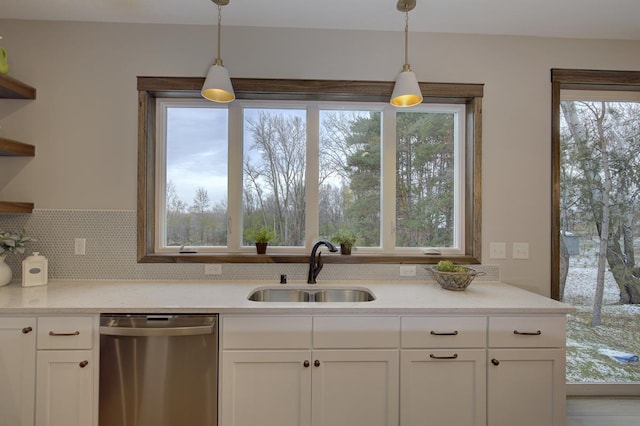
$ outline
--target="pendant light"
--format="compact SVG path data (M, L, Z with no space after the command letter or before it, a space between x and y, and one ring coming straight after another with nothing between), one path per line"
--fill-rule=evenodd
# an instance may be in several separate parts
M229 74L223 64L220 56L221 36L221 12L222 6L229 4L229 0L211 0L217 5L218 11L218 24L217 29L218 33L217 46L217 55L214 63L209 69L208 73L201 91L201 95L205 98L211 101L221 103L228 103L235 100L235 95Z
M405 62L401 72L397 77L393 92L390 101L391 105L398 107L410 107L421 103L423 99L415 74L410 67L408 59L408 12L416 7L416 0L398 0L397 7L398 10L405 13Z

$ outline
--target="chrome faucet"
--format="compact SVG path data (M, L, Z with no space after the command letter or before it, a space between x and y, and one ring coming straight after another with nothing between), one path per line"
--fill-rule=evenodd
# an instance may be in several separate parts
M315 243L312 248L310 256L309 269L308 273L308 277L307 284L316 284L316 279L323 266L321 259L321 252L317 254L317 259L316 257L316 253L319 247L319 246L323 245L327 246L330 252L337 252L338 250L331 242L324 240L320 240Z

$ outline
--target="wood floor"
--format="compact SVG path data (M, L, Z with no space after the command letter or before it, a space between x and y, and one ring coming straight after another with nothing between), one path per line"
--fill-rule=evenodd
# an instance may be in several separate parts
M567 421L566 426L640 426L640 398L584 398L572 397L567 399Z

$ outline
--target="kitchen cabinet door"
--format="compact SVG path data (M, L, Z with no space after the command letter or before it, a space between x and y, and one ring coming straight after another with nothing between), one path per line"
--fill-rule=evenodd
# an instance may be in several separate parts
M34 421L35 366L36 342L36 320L32 318L11 318L5 317L0 319L0 426L32 426Z
M309 426L311 417L311 354L309 350L288 351L269 350L265 351L223 351L221 357L220 416L222 426Z
M562 426L566 423L565 404L565 349L490 349L488 367L488 425L493 426Z
M394 426L398 424L399 350L314 350L313 354L312 375L312 426Z
M38 351L37 358L36 419L36 426L86 426L95 424L94 395L94 367L93 363L94 355L92 350L83 350L75 351L71 350L53 351Z
M423 350L401 350L401 387L400 392L401 426L447 425L466 426L484 426L486 422L486 351L482 349L427 349Z

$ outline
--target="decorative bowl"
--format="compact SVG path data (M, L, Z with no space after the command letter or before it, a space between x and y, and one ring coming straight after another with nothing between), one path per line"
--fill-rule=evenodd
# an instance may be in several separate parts
M485 275L485 272L480 271L480 272L474 270L470 268L458 266L459 269L464 269L464 271L456 272L446 272L437 270L435 266L425 268L431 273L438 284L443 288L447 290L458 291L462 291L467 288L475 277Z

